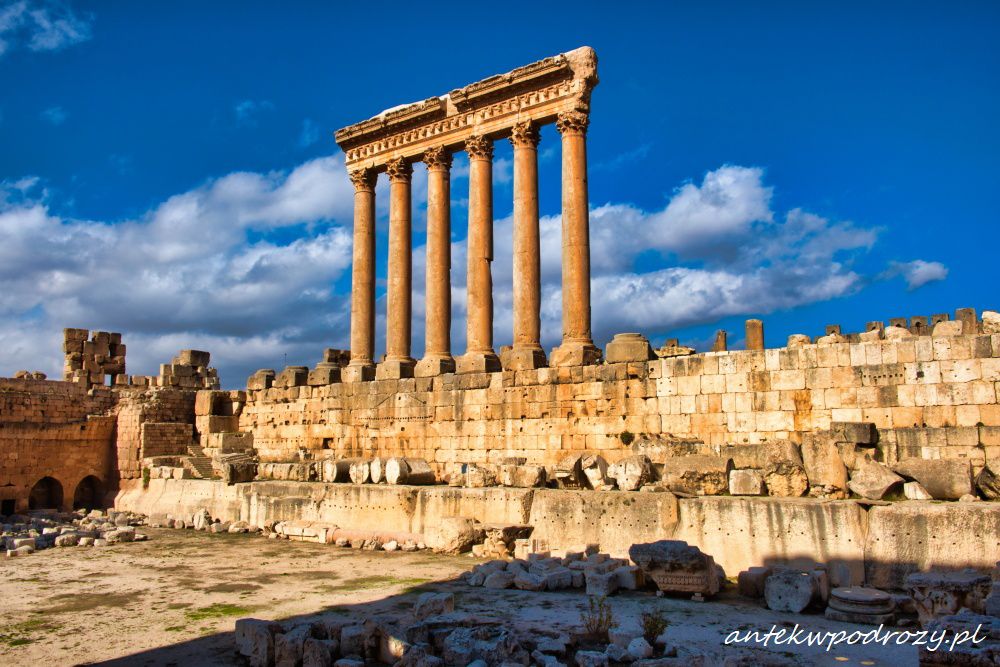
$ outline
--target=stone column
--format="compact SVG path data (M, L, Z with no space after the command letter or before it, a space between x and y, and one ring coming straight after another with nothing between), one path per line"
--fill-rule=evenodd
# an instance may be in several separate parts
M455 371L455 363L450 346L451 304L450 171L452 160L451 154L443 148L428 149L423 158L428 174L425 321L425 355L415 367L416 377L428 377Z
M748 319L745 323L745 348L748 350L764 350L764 343L763 322L758 319Z
M556 126L562 137L562 312L563 331L562 344L553 350L551 360L552 366L572 366L598 363L602 351L593 344L591 336L589 219L586 156L586 131L589 120L586 113L573 111L559 114Z
M388 247L386 345L386 359L377 367L376 379L395 379L413 376L415 361L410 355L411 345L412 282L411 191L412 165L400 157L386 164L390 183L389 232Z
M342 375L345 382L367 381L374 379L375 372L374 355L375 293L375 188L377 173L370 169L359 169L350 172L350 178L355 187L354 212L350 347L351 358Z
M529 121L514 124L510 139L514 152L513 252L513 347L504 357L504 369L509 370L521 370L538 368L546 366L546 355L540 343L540 259L537 148L540 136L537 126Z
M493 310L491 264L493 257L492 157L493 145L490 139L479 136L472 136L466 142L466 150L470 161L469 183L470 189L468 209L469 221L467 248L468 257L467 280L467 353L458 359L457 368L459 373L500 371L500 361L493 349Z

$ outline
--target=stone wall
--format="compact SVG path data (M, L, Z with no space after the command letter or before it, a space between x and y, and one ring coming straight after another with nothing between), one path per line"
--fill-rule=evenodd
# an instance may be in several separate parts
M778 439L801 440L803 433L830 428L831 422L873 422L892 446L923 451L934 457L971 457L980 468L985 460L1000 462L1000 407L996 398L1000 372L1000 335L909 336L901 339L802 345L776 349L717 352L639 362L376 381L249 389L239 421L240 430L251 433L263 461L296 460L301 448L317 456L408 456L426 458L440 470L450 464L492 462L515 455L548 466L568 452L599 452L611 461L625 454L630 434L661 433L698 439L712 445L756 443Z
M152 480L145 490L139 481L124 482L115 506L157 517L190 515L204 507L213 516L229 521L243 520L259 526L276 521L312 521L346 530L422 535L448 516L474 518L486 523L533 525L532 538L540 549L564 550L597 543L602 551L624 557L632 544L660 539L683 539L712 555L731 578L749 566L785 563L804 565L825 562L836 585L867 583L885 588L900 588L907 573L936 567L992 569L1000 546L1000 504L911 502L873 507L851 500L712 497L679 499L669 493L637 493L498 488L477 489L262 481L231 486L215 480Z
M142 472L142 459L146 456L155 456L178 453L177 428L185 429L189 444L194 442L191 431L194 420L194 405L196 392L175 389L152 388L122 388L115 391L117 401L117 431L115 440L116 456L119 475L124 479L140 477ZM148 435L144 434L144 426L148 423L155 423L161 426L150 431ZM153 453L144 453L144 446L148 446ZM173 430L163 424L178 424ZM157 436L164 436L165 440L158 440Z
M23 379L0 379L0 501L7 501L6 506L15 511L28 509L32 489L42 479L48 477L55 481L61 497L61 507L71 507L78 487L83 479L89 476L97 478L104 489L110 488L108 482L112 477L114 462L111 447L115 426L114 416L105 416L114 406L114 397L109 389L99 388L89 391L83 384Z

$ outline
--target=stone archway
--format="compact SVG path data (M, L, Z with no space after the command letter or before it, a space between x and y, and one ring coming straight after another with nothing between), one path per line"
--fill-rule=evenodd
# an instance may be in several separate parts
M29 495L29 509L62 509L63 503L63 488L61 483L53 477L46 476L39 480L32 488Z
M73 505L73 509L104 509L104 485L100 479L94 475L88 475L79 482L74 493Z

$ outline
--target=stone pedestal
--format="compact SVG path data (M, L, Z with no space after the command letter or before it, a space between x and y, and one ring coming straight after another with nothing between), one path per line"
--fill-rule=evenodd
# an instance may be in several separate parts
M469 352L457 358L456 365L456 373L472 373L495 372L502 370L500 359L494 352Z
M416 364L415 360L411 358L386 358L383 362L378 365L375 372L375 379L401 379L414 377Z
M648 339L638 333L624 333L615 335L613 339L607 346L607 363L631 362L644 362L655 358Z
M546 354L542 348L515 347L502 354L502 364L504 370L531 370L545 367L547 364Z
M375 379L376 371L376 367L374 363L364 364L363 363L355 364L353 363L343 368L341 372L341 382L348 383L370 381Z
M450 356L426 356L416 363L414 370L414 377L432 377L447 373L454 373L456 370L456 362L454 358Z
M602 357L602 351L591 342L587 341L567 341L552 350L550 357L550 365L554 367L591 365L599 363Z

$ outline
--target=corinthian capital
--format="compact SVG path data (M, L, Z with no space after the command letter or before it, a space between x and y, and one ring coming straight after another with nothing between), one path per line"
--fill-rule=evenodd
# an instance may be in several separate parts
M428 170L446 170L450 168L452 164L452 154L443 147L433 147L424 152L423 160Z
M363 168L349 171L349 177L357 192L369 191L373 191L376 183L377 174L373 169Z
M493 156L493 142L485 137L474 135L468 138L465 145L466 151L470 159L475 159L492 160Z
M397 158L387 163L387 172L390 182L407 182L411 179L412 173L412 165L402 158Z
M524 121L515 124L512 128L512 133L510 139L511 144L516 148L521 147L527 147L532 148L537 147L540 140L540 133L536 124L530 121Z
M589 115L579 111L569 111L561 113L557 116L556 127L559 132L564 135L585 134L589 123Z

